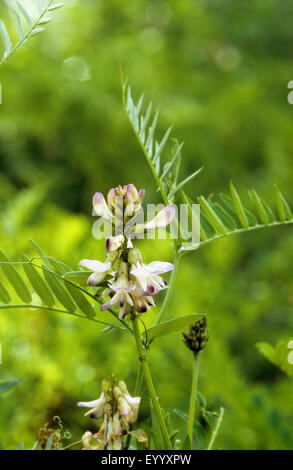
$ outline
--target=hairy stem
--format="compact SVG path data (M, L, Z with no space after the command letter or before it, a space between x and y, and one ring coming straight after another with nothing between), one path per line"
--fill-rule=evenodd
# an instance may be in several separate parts
M219 429L223 420L224 412L224 408L221 407L220 410L218 419L215 427L213 431L208 445L207 450L212 450L213 445L217 436Z
M169 286L166 293L162 306L155 322L154 325L158 324L162 319L162 318L166 311L169 305L170 300L173 293L173 289L179 266L179 264L181 256L182 255L177 252L175 252L173 264L174 264L174 268L172 272L171 273L170 281L169 282Z
M165 445L167 450L172 450L172 447L168 433L164 419L160 406L157 399L157 395L154 387L152 379L147 360L146 352L145 352L142 341L139 329L137 317L134 313L131 318L132 318L133 328L139 359L141 361L141 365L145 378L146 385L148 389L154 408L158 421Z
M198 381L198 373L199 367L198 360L198 356L194 356L193 362L192 381L191 391L190 396L189 413L187 430L190 441L192 445L193 437L193 428L194 420L196 405L197 385Z

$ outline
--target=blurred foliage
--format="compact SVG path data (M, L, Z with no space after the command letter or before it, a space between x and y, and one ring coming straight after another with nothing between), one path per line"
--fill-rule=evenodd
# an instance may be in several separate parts
M289 0L221 0L139 0L67 0L43 34L30 40L1 71L3 93L0 120L0 246L12 259L20 259L21 254L33 255L27 239L32 237L52 256L58 257L74 268L81 258L104 258L104 245L91 237L91 197L94 192L130 182L147 189L146 203L159 200L151 176L122 109L119 63L139 94L143 90L161 111L160 131L173 123L179 140L184 142L182 179L202 165L206 169L189 187L189 193L207 195L226 189L232 177L239 189L255 186L268 202L272 199L272 184L277 182L292 205L293 138L292 129L292 109L287 101L287 84L292 78L292 25L293 3ZM293 336L292 232L290 227L282 227L217 242L183 258L169 316L204 311L208 317L210 341L202 357L199 388L206 398L209 410L225 406L225 417L215 446L224 449L287 449L293 446L291 397L293 392L293 381L258 353L254 343L265 341L274 344L281 340L287 343ZM7 311L0 315L2 352L1 381L24 379L23 383L1 398L0 437L5 447L14 448L22 440L27 448L32 447L38 429L58 414L76 441L91 424L75 406L79 399L90 400L97 396L101 379L113 372L128 382L130 392L134 391L137 362L134 344L128 336L114 330L103 334L86 321L41 311ZM192 360L178 334L154 341L150 355L150 364L163 407L187 411ZM161 260L171 260L172 252L167 241L150 241L141 245L146 260L151 261L155 252ZM173 425L182 431L182 420L174 414ZM144 316L148 325L155 318L156 310ZM3 18L9 13L2 1L0 13Z

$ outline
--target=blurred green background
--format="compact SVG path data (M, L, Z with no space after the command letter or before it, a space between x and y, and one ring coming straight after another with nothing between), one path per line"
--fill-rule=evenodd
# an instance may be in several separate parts
M288 83L292 79L293 5L292 0L153 0L65 0L65 8L55 12L53 20L44 33L30 40L1 70L3 101L0 111L0 247L13 259L18 260L23 252L32 257L28 238L33 238L49 255L58 257L74 268L81 258L103 259L104 244L92 238L91 198L95 191L106 192L110 187L131 182L147 190L146 202L160 202L155 185L122 108L119 63L131 82L135 97L142 93L160 110L159 135L173 122L173 135L185 143L181 178L203 165L206 169L187 189L192 196L226 191L232 178L245 202L248 187L255 186L268 201L273 202L273 183L277 183L292 205L293 140L292 125L293 108L287 103ZM225 407L226 415L215 447L225 449L289 449L293 447L292 410L293 382L259 355L255 347L257 341L275 342L293 337L293 258L292 227L283 227L216 242L183 258L168 316L204 311L208 317L210 341L202 356L199 389L207 399L209 408ZM35 439L37 429L59 414L75 440L92 427L75 404L79 400L92 400L99 394L101 379L114 373L125 380L133 394L137 362L135 346L128 336L114 331L104 334L87 321L42 311L7 310L0 313L0 338L3 362L0 368L0 379L24 378L23 384L1 397L0 438L6 448L14 448L22 440L29 449ZM150 355L150 365L163 407L187 410L191 372L191 357L178 334L154 342ZM158 259L171 261L172 252L167 241L151 241L141 246L145 259L150 262L156 252ZM2 2L0 12L2 18L9 19L7 5ZM173 417L174 426L183 429L179 418ZM157 314L145 314L148 323ZM110 319L106 311L100 318Z

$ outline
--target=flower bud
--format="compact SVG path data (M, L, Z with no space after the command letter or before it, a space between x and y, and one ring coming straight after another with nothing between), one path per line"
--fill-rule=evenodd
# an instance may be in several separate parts
M139 249L134 248L130 248L128 252L128 262L129 264L133 264L135 265L139 262L143 262L143 258L141 253Z
M140 202L142 202L145 196L145 189L142 188L139 192L139 196Z
M106 403L104 406L104 413L108 415L109 416L111 416L112 412L113 409L111 404L110 403Z
M127 188L125 185L123 189L121 185L119 185L116 189L115 187L118 196L120 196L124 197L126 193Z
M117 403L117 408L121 416L128 417L131 411L131 407L130 406L123 396L122 396L118 398Z
M183 333L184 341L185 345L192 351L195 356L197 356L199 352L203 350L209 338L207 328L207 323L206 316L200 320L190 327L189 333Z
M127 190L131 195L134 201L137 201L138 197L139 199L139 194L134 184L128 184L127 186Z
M106 248L109 253L111 253L115 251L120 248L124 240L124 236L123 235L122 235L115 236L111 236L107 238L106 243Z
M101 386L102 392L106 393L105 394L109 392L110 391L112 386L111 381L108 380L108 379L104 379L102 380L102 384Z
M93 215L99 216L109 221L112 220L112 215L110 210L101 192L96 192L93 197Z
M124 214L126 217L130 217L133 215L134 211L134 205L133 198L130 192L128 190L125 197L125 209Z
M107 195L107 201L110 206L114 208L115 206L115 199L117 196L117 190L116 192L115 188L111 188L113 189L110 189Z
M120 413L116 412L113 417L112 424L112 428L113 434L117 436L121 436L122 434L122 429L119 414Z
M127 387L124 381L120 380L118 383L118 386L121 391L123 394L128 393Z
M113 389L113 394L116 399L117 399L122 396L123 396L123 394L120 388L118 387L120 386L115 386Z

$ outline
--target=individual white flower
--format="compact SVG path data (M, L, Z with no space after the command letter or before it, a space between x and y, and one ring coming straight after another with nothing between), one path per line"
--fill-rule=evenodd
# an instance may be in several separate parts
M107 421L106 442L106 449L109 450L121 450L122 448L122 436L128 432L124 429L122 429L122 424L119 413L117 410L116 412L113 416L109 416Z
M89 431L88 431L83 434L82 439L83 446L83 450L98 450L100 449L100 445L99 444L95 445L92 445L91 442L93 439L93 434Z
M79 262L79 265L87 268L94 272L89 276L88 281L88 285L93 286L95 286L101 283L106 277L108 272L111 267L111 262L102 263L102 262L95 260L84 259Z
M128 191L127 190L125 197L125 205L124 216L127 217L131 217L133 216L135 207L133 198L130 192Z
M125 399L128 403L129 404L131 409L129 417L129 421L132 423L133 423L137 420L139 407L140 403L140 397L133 397L128 393L126 394L125 395Z
M89 431L86 432L82 437L83 446L83 450L105 450L105 449L107 445L107 433L108 419L107 415L105 415L98 432L94 434L93 434ZM98 442L95 446L92 442L94 441Z
M135 284L133 281L129 281L127 275L123 271L123 265L128 265L125 263L121 263L122 267L121 268L122 270L119 274L117 280L114 280L117 273L113 273L114 279L108 283L110 290L110 300L102 305L101 304L100 310L103 311L108 309L116 305L119 305L119 312L118 314L120 319L129 313L133 304L130 294L135 288Z
M126 385L124 381L119 381L117 386L113 389L114 396L117 400L117 409L120 415L124 420L125 424L131 425L137 420L138 412L140 401L140 397L132 397L129 393Z
M125 239L123 235L120 235L116 236L111 236L107 238L106 243L106 248L109 253L113 252L120 248Z
M134 276L137 284L143 291L145 295L153 295L157 293L161 290L167 287L165 281L158 275L170 271L175 268L174 267L173 263L155 261L147 265L139 262L135 265L133 265L130 272L132 276Z
M113 417L109 419L109 423L107 433L107 438L108 444L107 449L112 450L121 450L122 448L122 440L123 432L120 419L119 412L116 412Z
M162 228L164 228L171 223L174 218L176 214L176 210L174 206L170 205L168 205L163 209L150 221L145 224L144 227L145 230L152 230Z
M115 206L115 199L118 195L116 190L115 188L111 188L108 192L107 196L107 200L108 204L111 208L114 208Z
M131 409L130 405L129 404L125 399L124 396L122 396L117 399L117 408L119 412L120 416L128 417L130 415Z
M117 409L121 417L124 424L130 426L137 420L140 401L140 397L132 397L129 395L124 395L126 396L119 397L117 401Z
M112 426L112 430L114 435L117 436L121 436L123 433L122 426L121 428L121 423L119 415L119 412L116 412L113 417Z
M152 295L146 295L146 293L141 287L137 287L131 294L133 305L137 312L142 313L143 313L150 309L151 306L156 306L156 303L152 296L158 292L158 289L157 291L152 293Z
M87 402L78 402L77 406L91 408L88 412L85 413L85 416L89 416L94 419L98 419L100 417L104 415L104 408L107 401L104 392L102 392L99 398L95 400Z
M110 209L107 204L105 199L101 192L96 192L93 197L93 215L96 215L101 217L106 220L111 221L112 221L112 214Z

